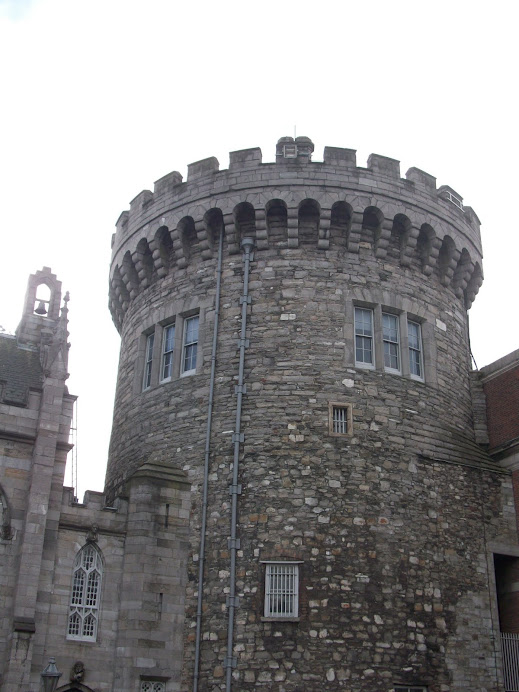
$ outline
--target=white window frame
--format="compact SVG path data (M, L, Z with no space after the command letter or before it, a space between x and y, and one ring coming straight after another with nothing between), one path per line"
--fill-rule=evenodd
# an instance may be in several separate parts
M153 362L153 353L154 347L155 333L153 332L146 336L144 360L144 366L142 387L142 391L146 391L151 387L151 383Z
M190 375L196 373L196 367L198 355L199 330L200 324L200 318L199 314L197 314L184 318L182 348L182 353L181 376ZM188 341L189 335L189 325L195 320L197 320L196 340ZM194 367L186 367L186 361L189 357L190 361L194 360ZM194 358L191 355L193 348L195 353Z
M175 323L171 323L163 327L162 340L161 372L161 382L166 382L171 380L173 373L175 342ZM168 334L173 333L172 342L168 338ZM166 368L170 371L166 375Z
M384 367L385 371L400 374L401 370L400 334L399 319L398 315L389 312L382 311L382 337L383 349ZM394 329L392 326L388 332L385 323L387 317L394 322ZM396 368L391 363L391 359L396 357Z
M354 341L355 365L359 367L373 369L375 368L375 346L374 317L374 313L373 309L359 306L354 306ZM357 356L358 354L357 339L365 340L370 342L371 357L371 361L358 360ZM356 317L361 313L367 313L370 315L371 333L367 334L363 332L364 327ZM366 349L363 346L362 350L363 354Z
M409 361L409 372L411 378L420 381L424 381L424 357L423 350L422 325L418 321L408 318L407 321L408 341ZM411 346L411 340L409 334L409 325L413 324L417 327L418 342L418 346ZM419 365L420 369L420 374L413 373L413 354L418 354Z
M69 611L67 622L67 640L96 641L97 637L103 575L103 561L100 551L90 542L77 553L74 565L70 598Z
M299 566L300 562L288 561L267 561L265 565L265 583L264 618L278 620L299 618Z

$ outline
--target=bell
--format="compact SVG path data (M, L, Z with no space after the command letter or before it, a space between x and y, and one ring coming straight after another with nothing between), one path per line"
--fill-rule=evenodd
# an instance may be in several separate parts
M44 301L40 301L38 306L35 310L35 314L41 315L45 315L47 314L47 310L45 306Z

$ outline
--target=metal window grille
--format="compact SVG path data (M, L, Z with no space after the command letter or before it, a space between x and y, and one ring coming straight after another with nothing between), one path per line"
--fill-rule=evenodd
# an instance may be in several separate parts
M419 378L423 378L423 361L422 348L421 329L420 324L412 321L408 321L408 344L409 350L410 374Z
M519 692L519 634L511 633L501 633L501 642L503 661L503 666L504 688L507 692Z
M162 365L161 379L164 380L171 378L172 374L173 357L175 334L175 325L169 325L164 328L163 333L163 342Z
M355 359L357 363L361 363L374 365L373 352L373 312L371 309L355 308Z
M196 370L196 365L199 325L199 316L195 316L185 320L184 329L183 361L182 368L182 374Z
M289 563L273 563L266 565L265 590L265 607L264 611L266 617L277 617L281 618L294 617L298 617L298 565Z
M75 562L69 612L67 635L69 639L95 640L97 635L98 616L100 599L100 593L102 574L102 559L97 549L93 545L88 545L77 554Z
M145 355L145 362L143 382L143 388L144 390L150 387L151 383L152 364L153 356L154 338L154 334L150 334L147 338L146 342Z
M395 686L394 687L394 692L427 692L427 688L423 686L405 686L397 685Z
M399 353L399 340L398 317L394 315L386 313L382 313L383 340L384 350L384 364L386 368L399 371L400 370Z
M140 692L165 692L165 685L163 682L155 681L142 681L141 683Z
M348 407L344 406L336 406L334 405L332 409L332 432L338 434L349 434L348 423Z

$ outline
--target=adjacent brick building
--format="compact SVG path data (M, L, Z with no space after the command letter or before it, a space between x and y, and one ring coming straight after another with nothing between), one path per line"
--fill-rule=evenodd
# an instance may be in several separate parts
M507 664L519 630L515 589L519 553L513 483L518 427L518 352L476 373L470 371L467 313L482 281L479 220L456 192L415 167L401 179L398 161L371 154L366 168L357 167L354 150L325 147L323 162L312 162L313 143L306 137L278 141L275 163L263 164L259 148L231 153L229 169L221 171L214 157L189 165L187 183L174 171L137 196L119 219L112 244L110 307L122 344L105 494L89 493L82 505L62 485L70 412L59 409L59 401L72 402L65 388L66 359L58 359L61 400L54 389L49 419L62 421L51 483L38 479L37 445L27 440L24 454L10 451L19 427L32 413L30 398L13 408L6 396L18 375L7 365L1 407L3 536L0 553L6 588L2 606L6 659L0 691L37 690L39 673L51 655L65 673L78 663L76 678L62 690L159 692L241 690L420 691L511 690L518 672ZM24 318L60 342L58 353L66 353L66 308L58 316L59 285L47 269L31 278ZM36 363L46 344L36 332L29 344L19 335L0 339L4 361L17 360L24 349L32 354L22 391L44 392L48 382ZM54 313L38 314L37 286L50 285ZM35 550L40 556L27 577L17 566ZM49 511L29 513L31 491ZM25 547L32 532L41 537L37 549Z

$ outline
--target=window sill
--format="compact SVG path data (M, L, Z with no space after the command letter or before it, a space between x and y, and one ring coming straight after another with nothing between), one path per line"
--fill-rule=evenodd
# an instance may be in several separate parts
M261 622L293 622L295 623L300 622L300 617L271 617L263 616L260 618Z

